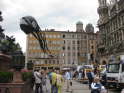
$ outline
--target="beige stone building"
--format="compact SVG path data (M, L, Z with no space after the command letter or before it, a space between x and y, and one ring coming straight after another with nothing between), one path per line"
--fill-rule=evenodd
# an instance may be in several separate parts
M31 62L30 61L34 63L34 68L40 68L38 69L45 68L57 68L66 67L70 67L78 65L87 64L91 64L95 61L96 57L96 51L97 43L96 45L97 39L97 35L98 34L94 33L94 29L92 25L90 24L89 23L84 31L83 27L83 23L81 22L77 22L76 27L76 31L57 31L53 29L49 30L45 30L41 33L45 33L46 37L47 44L49 49L51 52L52 57L48 54L44 54L42 50L41 50L38 42L32 35L28 35L27 38L27 62ZM91 61L90 55L93 54L93 58Z
M110 0L110 2L108 5L107 0L99 0L99 5L98 10L99 18L98 23L99 31L101 39L101 41L99 43L98 51L100 56L100 60L101 64L103 64L109 62L109 60L113 60L117 58L119 55L123 55L124 53L124 28L123 30L124 26L124 0Z
M41 33L45 33L47 45L50 52L51 53L47 52L49 53L44 53L42 49L40 47L38 42L31 34L27 36L27 50L26 53L27 51L26 59L27 57L27 62L32 62L34 63L34 67L39 69L46 68L60 68L61 64L62 66L61 61L61 49L63 42L61 38L61 33L53 30L53 29L49 30L46 30Z

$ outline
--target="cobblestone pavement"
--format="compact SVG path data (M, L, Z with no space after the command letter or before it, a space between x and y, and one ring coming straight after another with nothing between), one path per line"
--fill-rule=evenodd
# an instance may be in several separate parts
M66 81L63 87L62 93L91 93L91 91L89 89L88 84L82 84L76 81L72 81L73 83L72 87L71 88L70 92L66 92L66 86L67 88L66 83ZM107 90L108 92L106 93L119 93L121 92L115 89L111 89Z
M62 90L62 93L90 93L90 91L87 84L82 84L78 82L74 81L72 81L72 85L69 92L66 92L66 87L67 89L66 82L65 83Z
M66 82L64 84L62 89L62 93L91 93L91 91L89 89L88 84L83 84L73 80L72 83L73 83L71 87L69 92L66 92L66 87L67 89ZM120 91L118 91L115 89L109 89L107 93L120 93ZM32 93L34 93L33 91Z

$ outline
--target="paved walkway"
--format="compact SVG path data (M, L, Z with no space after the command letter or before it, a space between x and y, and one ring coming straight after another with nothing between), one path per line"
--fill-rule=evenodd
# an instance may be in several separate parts
M76 81L72 81L72 85L71 90L70 92L66 92L66 86L67 88L66 83L65 81L65 83L62 90L62 93L90 93L90 91L87 84L82 84Z

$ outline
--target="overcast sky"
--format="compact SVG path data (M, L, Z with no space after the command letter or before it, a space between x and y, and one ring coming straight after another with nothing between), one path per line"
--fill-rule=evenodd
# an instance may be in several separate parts
M2 23L4 30L5 28L5 33L11 36L12 34L16 39L16 41L20 43L21 46L23 51L27 50L26 49L26 35L21 31L19 26L20 18L24 16L30 15L36 18L37 21L41 28L42 29L46 28L60 30L68 30L75 31L75 25L77 21L82 21L84 25L84 29L85 29L85 25L89 23L92 23L95 28L95 30L97 30L96 25L97 27L98 13L97 15L98 0L0 0L0 10L2 10L3 14L4 21Z

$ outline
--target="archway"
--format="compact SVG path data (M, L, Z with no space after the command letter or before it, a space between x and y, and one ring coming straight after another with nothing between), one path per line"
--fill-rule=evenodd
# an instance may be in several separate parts
M104 59L102 62L102 65L106 65L107 63Z

